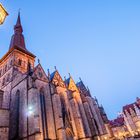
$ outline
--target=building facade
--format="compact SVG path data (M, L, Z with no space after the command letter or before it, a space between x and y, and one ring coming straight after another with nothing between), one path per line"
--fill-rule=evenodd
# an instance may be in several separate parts
M108 129L107 131L108 120L104 110L102 106L99 106L97 99L92 97L88 88L86 88L82 80L76 84L71 76L67 79L65 77L64 81L56 68L53 73L49 73L49 69L47 75L39 62L37 66L35 66L35 55L28 51L25 44L24 37L22 33L23 31L20 19L20 15L19 13L16 25L14 27L14 33L11 39L10 46L8 51L0 60L0 140L105 140L105 139L109 140Z
M140 98L137 98L135 102L134 103L123 106L121 115L120 115L115 119L110 121L109 124L112 134L112 136L114 139L118 139L123 140L127 138L130 139L128 138L132 139L135 138L139 138L140 140Z

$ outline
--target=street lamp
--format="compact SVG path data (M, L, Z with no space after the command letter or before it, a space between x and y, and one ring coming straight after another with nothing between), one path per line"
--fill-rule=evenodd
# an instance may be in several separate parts
M1 3L0 5L0 25L4 23L5 19L8 14L5 9L2 5Z

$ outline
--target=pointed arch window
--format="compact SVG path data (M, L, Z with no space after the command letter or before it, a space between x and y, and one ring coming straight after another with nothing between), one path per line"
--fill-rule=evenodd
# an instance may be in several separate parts
M4 77L2 82L2 86L6 85L5 84L5 77Z
M19 138L19 120L20 110L19 112L20 108L20 92L18 89L15 94L13 94L11 102L12 104L11 108L10 112L11 110L10 117L14 118L10 121L10 129L11 131L10 136L10 140L18 140Z
M18 140L19 136L19 117L20 103L20 92L18 89L15 96L15 108L16 122L17 120L16 125L16 137Z
M22 64L22 60L20 58L18 61L18 65L21 66Z
M46 106L45 97L44 92L45 94L44 90L45 92L44 88L41 88L40 93L40 101L41 113L42 121L42 125L43 135L44 139L47 139L47 124L46 111Z

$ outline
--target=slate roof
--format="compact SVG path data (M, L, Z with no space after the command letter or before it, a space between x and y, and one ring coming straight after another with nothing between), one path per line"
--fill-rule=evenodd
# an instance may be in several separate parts
M76 84L76 85L80 91L82 93L86 96L91 96L90 93L91 92L87 89L82 81L81 81Z
M55 75L56 71L54 71L54 72L50 74L50 80L52 81Z
M21 51L33 57L35 57L35 55L34 55L26 49L24 37L22 33L23 31L23 29L21 23L20 14L19 12L16 24L14 27L14 33L11 39L10 45L9 48L9 52L11 52L11 50L16 49Z

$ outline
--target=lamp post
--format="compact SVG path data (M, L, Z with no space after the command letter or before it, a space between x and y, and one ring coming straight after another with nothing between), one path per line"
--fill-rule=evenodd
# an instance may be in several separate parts
M4 7L3 7L1 3L0 4L0 24L1 26L4 22L7 15L8 17L8 14Z

